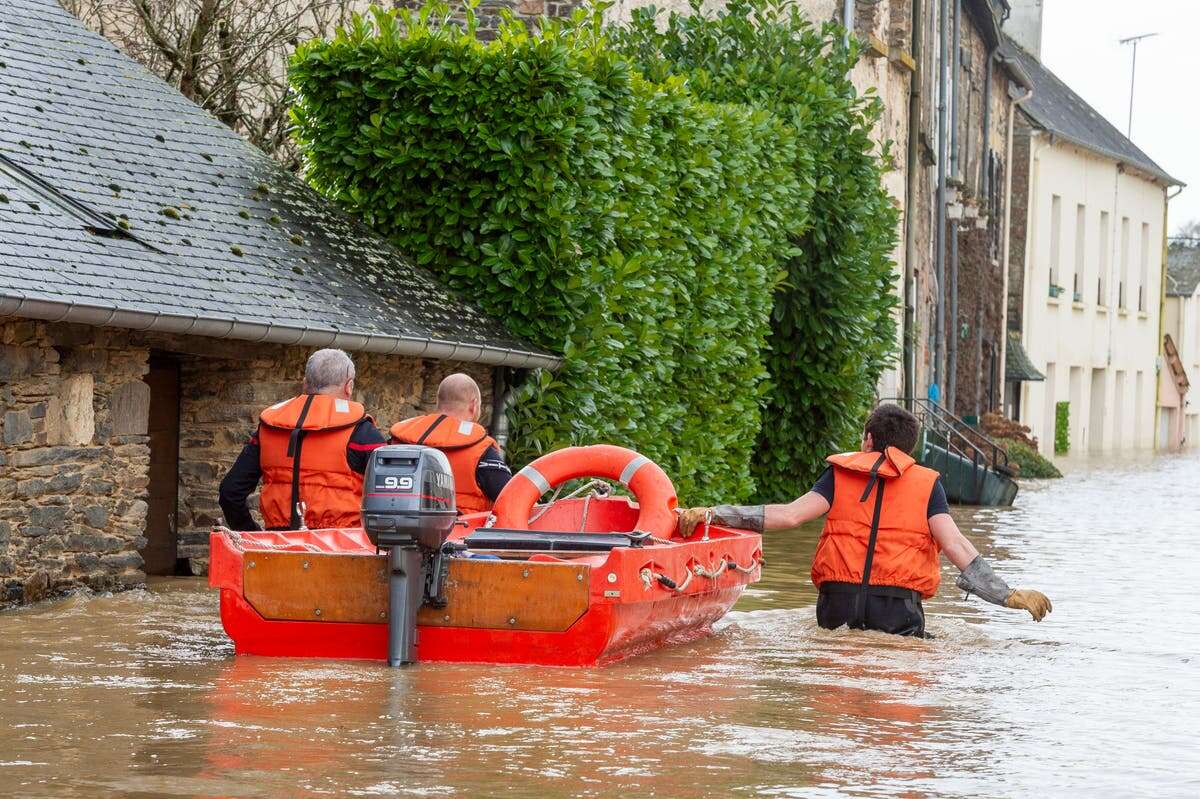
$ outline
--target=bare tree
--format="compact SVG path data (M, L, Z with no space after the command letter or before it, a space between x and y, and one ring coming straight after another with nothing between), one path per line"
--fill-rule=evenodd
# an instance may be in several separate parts
M1180 246L1195 247L1200 246L1200 219L1194 219L1180 225L1175 234L1169 237L1173 246Z
M293 171L299 168L299 157L288 133L289 90L286 75L288 60L297 45L307 39L332 35L336 27L348 23L352 12L366 9L368 0L59 0L65 8L138 61Z

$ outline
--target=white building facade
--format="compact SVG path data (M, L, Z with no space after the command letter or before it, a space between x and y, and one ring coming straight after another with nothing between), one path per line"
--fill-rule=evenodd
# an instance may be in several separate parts
M1022 109L1028 191L1020 271L1013 283L1011 308L1019 310L1010 328L1019 332L1026 353L1045 381L1020 383L1020 397L1012 406L1019 421L1029 427L1046 455L1054 454L1060 404L1067 403L1067 439L1070 453L1146 449L1155 447L1161 334L1160 323L1165 274L1165 232L1167 189L1176 182L1026 51L1014 50L1033 78L1035 98Z
M1164 187L1143 176L1119 169L1117 163L1041 134L1032 144L1029 234L1022 302L1022 337L1027 354L1046 380L1022 384L1020 422L1029 426L1047 454L1053 454L1058 402L1068 402L1069 450L1097 452L1153 447L1154 437L1159 321L1163 266Z

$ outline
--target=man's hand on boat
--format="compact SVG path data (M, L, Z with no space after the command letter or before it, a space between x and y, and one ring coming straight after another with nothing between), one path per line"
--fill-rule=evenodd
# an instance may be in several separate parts
M758 532L764 532L764 505L753 506L718 505L714 507L677 508L678 520L678 535L686 539L693 535L697 527L704 525L707 522L721 526Z

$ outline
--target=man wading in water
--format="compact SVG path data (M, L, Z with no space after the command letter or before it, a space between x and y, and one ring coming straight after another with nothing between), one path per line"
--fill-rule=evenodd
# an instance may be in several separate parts
M1032 589L1011 589L963 536L951 516L939 473L916 464L909 454L916 445L919 429L917 418L899 406L886 404L876 407L865 427L861 452L831 455L828 466L811 491L788 504L684 509L679 512L680 535L689 537L710 511L715 524L758 531L790 529L828 513L814 558L811 575L818 590L817 619L820 626L829 630L842 626L924 637L924 616L921 600L935 595L940 581L939 550L962 572L955 585L995 605L1026 610L1039 622L1052 609L1048 597Z

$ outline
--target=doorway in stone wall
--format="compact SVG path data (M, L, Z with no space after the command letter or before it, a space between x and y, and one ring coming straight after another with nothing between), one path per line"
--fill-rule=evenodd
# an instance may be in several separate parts
M148 431L150 455L149 463L148 510L145 534L148 545L141 551L147 575L174 575L177 569L177 524L180 412L180 370L178 361L162 356L151 356L149 363L149 371L144 379L150 388Z

